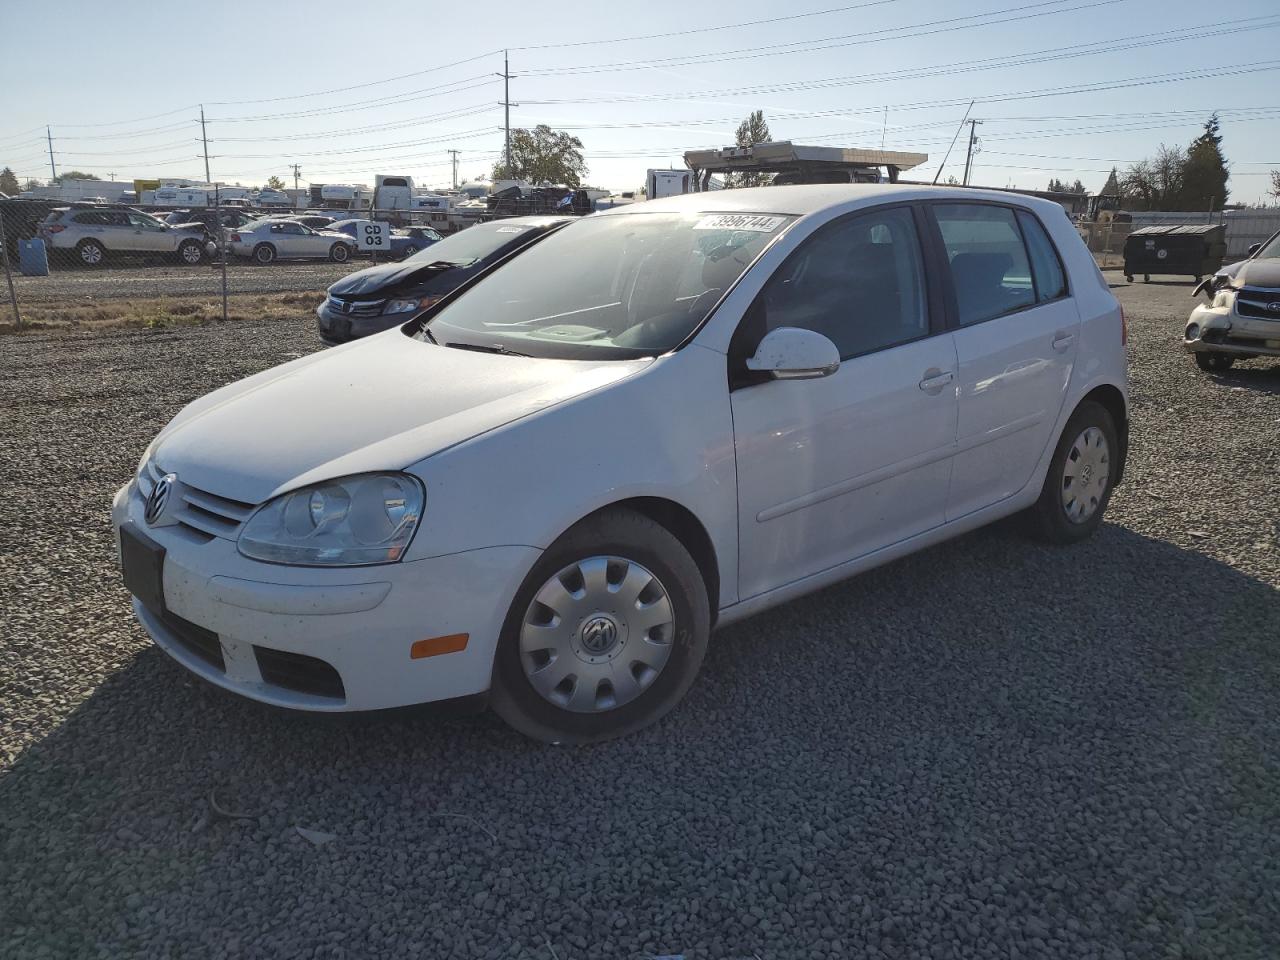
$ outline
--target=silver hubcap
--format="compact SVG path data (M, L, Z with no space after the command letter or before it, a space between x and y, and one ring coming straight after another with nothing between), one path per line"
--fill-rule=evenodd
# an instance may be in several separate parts
M185 245L182 251L182 254L187 263L194 263L198 262L201 256L201 252L197 247L190 245Z
M555 706L577 713L598 713L616 709L635 699L655 681L671 655L674 621L671 599L657 577L638 563L615 556L594 556L569 565L547 580L536 594L525 615L520 634L520 655L525 674L534 690Z
M95 245L90 244L81 249L81 256L85 263L95 264L101 261L102 255L101 249Z
M1096 427L1087 427L1076 439L1069 450L1063 469L1061 499L1064 510L1069 520L1074 523L1084 523L1096 512L1104 496L1109 480L1109 450L1105 435Z

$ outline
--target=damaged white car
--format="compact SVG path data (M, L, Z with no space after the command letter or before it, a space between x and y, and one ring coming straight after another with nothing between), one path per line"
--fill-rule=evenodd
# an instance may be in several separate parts
M1196 306L1184 330L1184 348L1192 353L1201 370L1219 372L1229 369L1237 359L1249 359L1257 357L1280 357L1280 234L1258 249L1229 276L1220 275L1207 279L1195 288L1193 295L1205 293L1210 302Z

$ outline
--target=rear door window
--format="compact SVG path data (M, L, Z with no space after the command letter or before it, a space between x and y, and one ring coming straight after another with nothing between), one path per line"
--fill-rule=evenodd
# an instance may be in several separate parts
M1019 210L1016 215L1030 254L1038 302L1048 302L1068 295L1066 281L1060 258L1049 237L1037 218L1029 212Z
M990 204L935 204L932 208L940 230L950 265L961 325L971 325L1034 305L1036 297L1030 262L1014 212L1011 208Z

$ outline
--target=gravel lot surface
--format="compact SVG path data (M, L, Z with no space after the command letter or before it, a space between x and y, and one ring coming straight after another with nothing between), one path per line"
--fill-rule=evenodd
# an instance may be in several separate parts
M1098 538L1070 550L1036 546L1005 524L928 551L720 632L689 699L660 725L624 741L573 751L527 743L490 715L446 721L414 714L340 722L275 713L190 680L133 623L114 563L107 504L150 438L183 403L214 387L318 347L311 321L52 335L6 337L0 424L0 614L5 625L0 677L0 957L421 958L425 957L634 958L660 954L736 958L1273 958L1280 954L1280 487L1280 363L1251 362L1225 376L1203 376L1176 345L1189 287L1120 285L1130 320L1134 416L1129 472Z
M19 303L72 302L120 298L145 298L221 295L221 268L206 264L194 267L171 265L116 267L99 270L73 268L54 270L48 277L13 277ZM323 262L287 262L264 267L238 261L228 266L228 292L234 294L323 290L335 281L370 264L367 260L358 259L346 264ZM9 299L7 287L0 281L0 303L8 304ZM11 320L6 313L2 322Z

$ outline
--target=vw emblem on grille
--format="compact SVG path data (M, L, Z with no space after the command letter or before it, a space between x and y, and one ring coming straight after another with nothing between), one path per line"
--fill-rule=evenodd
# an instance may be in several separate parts
M1274 313L1280 313L1280 300L1277 300L1267 303L1267 311Z
M589 621L582 629L581 640L583 646L590 654L602 654L612 647L617 637L617 628L613 621L605 617L598 617Z
M150 525L155 525L163 515L170 499L172 489L178 480L175 474L170 473L160 478L156 483L147 499L144 514L146 522Z

